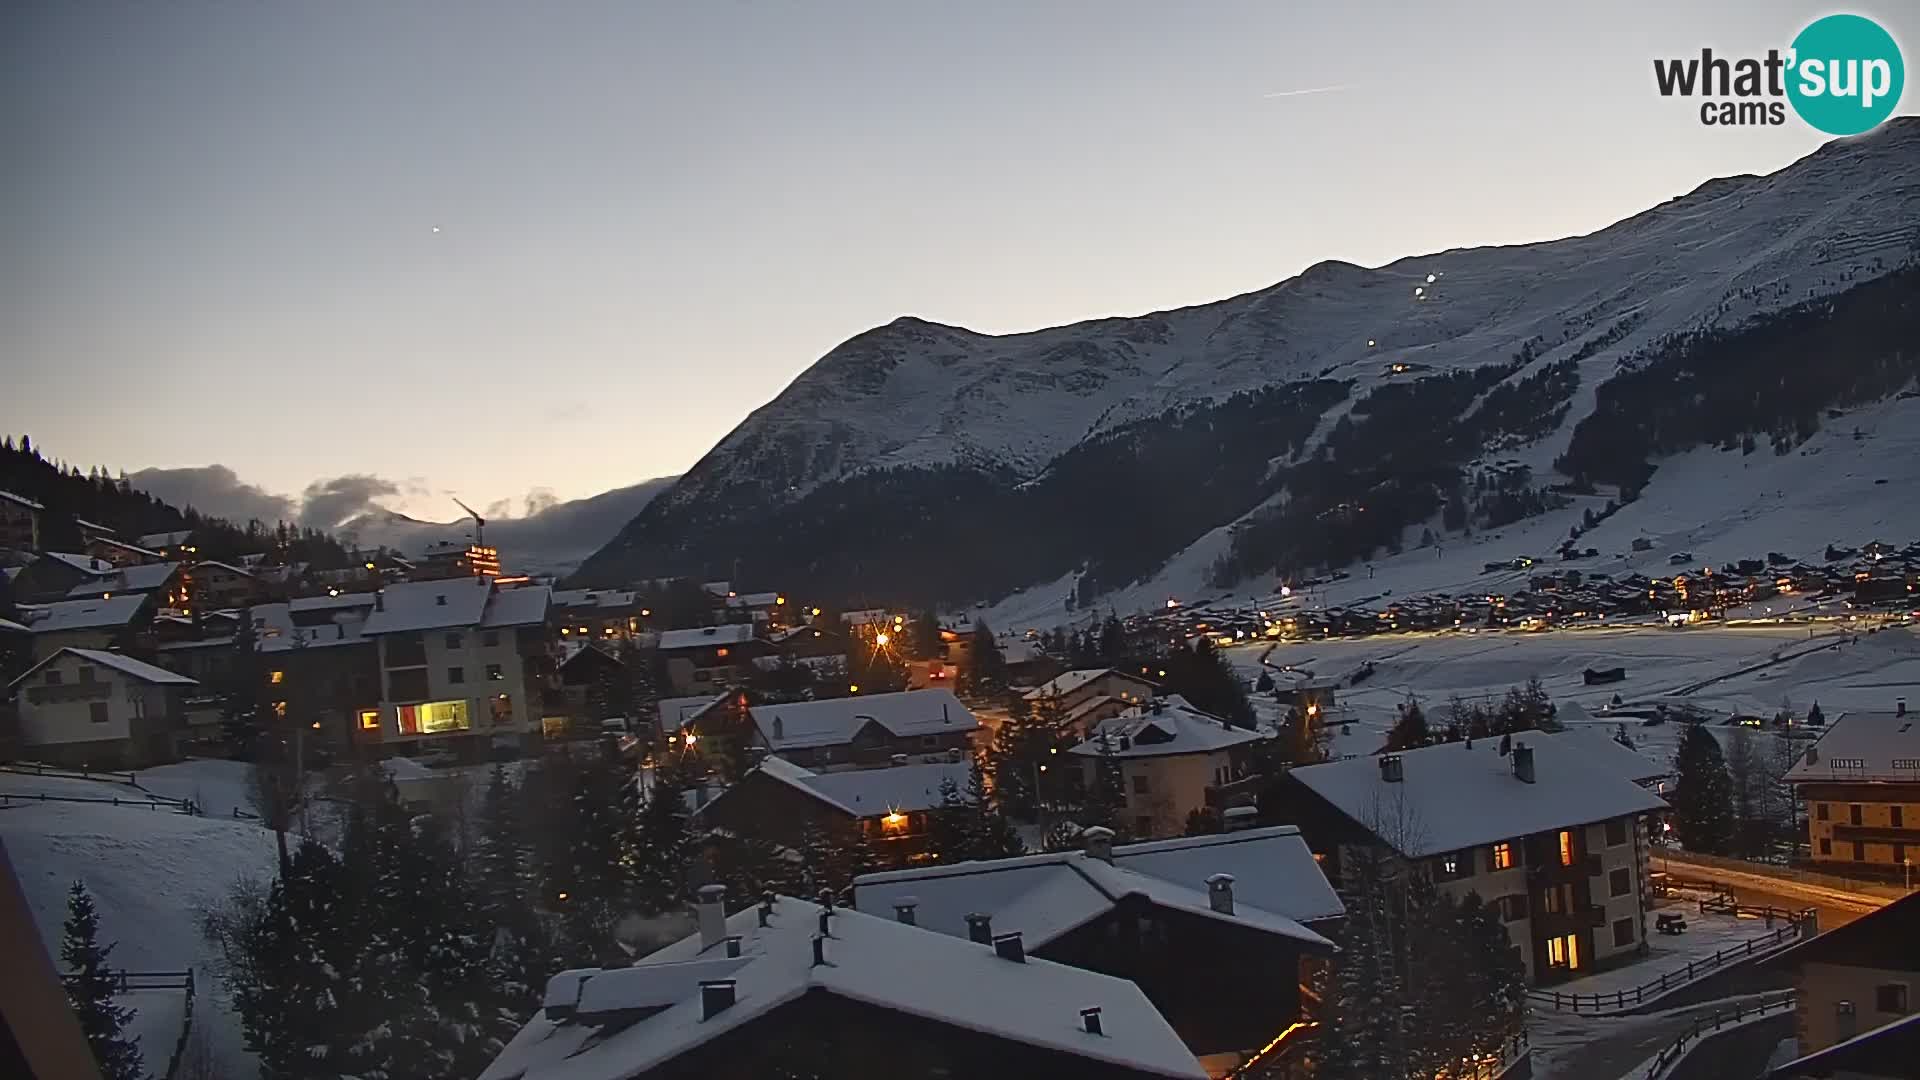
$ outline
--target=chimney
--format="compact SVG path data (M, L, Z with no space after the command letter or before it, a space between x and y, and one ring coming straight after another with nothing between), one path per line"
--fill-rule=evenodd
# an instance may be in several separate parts
M1907 699L1903 696L1896 699L1896 717L1904 717L1907 713Z
M994 936L992 943L998 957L1017 963L1025 963L1025 954L1022 934L1019 930Z
M944 725L950 723L948 712L948 707L945 701L942 701L941 705L942 717L942 724Z
M1523 782L1530 784L1535 783L1534 751L1523 743L1515 743L1512 752L1512 771L1514 776Z
M736 984L734 980L712 980L699 983L703 1013L703 1020L709 1020L721 1012L734 1005L736 997Z
M697 897L696 910L701 942L701 952L721 943L725 936L726 924L724 905L725 886L720 884L710 884L699 887L696 892Z
M1258 809L1253 806L1237 806L1226 809L1222 814L1224 831L1229 832L1241 831L1256 827L1258 823Z
M1805 754L1805 763L1811 766L1818 763L1819 757L1817 745L1809 745Z
M973 912L964 917L968 927L969 940L975 943L992 945L993 941L991 926L991 916L985 913Z
M1082 1009L1080 1013L1082 1019L1083 1029L1086 1033L1097 1035L1103 1034L1101 1018L1101 1008L1096 1006Z
M1087 856L1112 864L1113 860L1112 846L1115 834L1111 829L1098 825L1085 828L1081 834L1084 851Z
M831 888L822 888L818 894L818 901L820 905L826 913L832 913L834 897Z
M1397 783L1402 782L1404 775L1404 768L1401 758L1396 754L1383 754L1378 759L1378 766L1382 781L1388 783Z
M1234 876L1228 873L1220 872L1211 875L1205 879L1207 885L1211 907L1215 912L1226 915L1234 915L1234 900L1233 887L1235 880Z
M825 956L825 935L815 935L812 940L813 953L812 966L822 966L826 963Z
M741 935L728 935L726 939L726 957L731 958L739 958L742 954L742 945L743 939Z
M917 898L912 896L905 896L896 900L893 905L897 921L902 924L911 926L917 925L916 918Z
M374 591L375 603L375 609L378 611L384 611L384 590L377 589Z

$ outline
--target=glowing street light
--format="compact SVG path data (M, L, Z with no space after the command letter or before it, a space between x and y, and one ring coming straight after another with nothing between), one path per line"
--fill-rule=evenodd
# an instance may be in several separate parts
M684 746L690 750L697 744L697 736L695 732L691 731L684 732Z
M883 647L887 646L890 642L891 638L887 632L882 631L876 635L875 640L876 644Z

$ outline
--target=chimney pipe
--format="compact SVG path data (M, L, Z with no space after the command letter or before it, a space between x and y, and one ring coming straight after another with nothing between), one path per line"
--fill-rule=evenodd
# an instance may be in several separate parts
M1226 915L1234 915L1234 896L1233 889L1235 878L1230 873L1220 872L1209 876L1205 879L1208 889L1211 907L1215 912Z
M1401 758L1395 754L1385 754L1378 757L1378 765L1382 781L1388 783L1398 783L1403 781L1404 775L1404 767Z
M739 958L742 954L742 943L743 939L741 935L729 935L726 939L726 956L730 958Z
M822 888L818 894L818 900L820 905L826 912L832 913L834 897L831 888Z
M908 896L900 898L894 902L893 906L898 922L907 925L917 925L915 908L916 910L918 902L917 897Z
M1101 1008L1096 1006L1080 1010L1084 1031L1090 1034L1097 1035L1103 1034L1101 1018Z
M703 1020L709 1020L735 1003L736 997L736 984L734 980L701 981L700 987L703 1015Z
M1514 776L1523 782L1531 784L1536 780L1533 749L1522 743L1515 743L1512 752L1512 771Z
M701 952L721 943L725 935L724 885L710 884L697 889L696 911L701 941Z
M825 956L825 936L817 935L812 938L813 955L812 966L822 966L826 963Z
M1085 828L1081 834L1085 855L1112 864L1113 860L1112 846L1115 834L1111 829L1098 825Z
M1019 930L997 935L993 939L993 944L997 957L1017 963L1025 963L1025 954L1022 934Z
M967 924L970 942L992 945L993 941L991 926L991 916L984 913L975 912L966 915L965 920Z

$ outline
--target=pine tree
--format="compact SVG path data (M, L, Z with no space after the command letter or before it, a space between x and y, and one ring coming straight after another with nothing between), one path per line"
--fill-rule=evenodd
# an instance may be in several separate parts
M1003 812L996 794L988 783L985 756L977 753L973 758L967 785L963 797L970 807L974 817L969 833L970 849L969 858L982 860L1011 857L1025 854L1025 844Z
M1676 830L1680 840L1688 849L1710 854L1725 854L1735 833L1732 783L1722 750L1714 736L1701 725L1689 727L1676 756L1676 786L1672 799Z
M973 808L967 805L957 784L950 778L942 778L938 787L939 803L929 811L928 851L944 863L963 861L972 857L974 846L973 830L975 821Z
M1190 645L1174 648L1163 661L1166 674L1162 684L1167 693L1180 695L1196 708L1223 718L1236 727L1253 728L1255 716L1246 687L1227 659L1208 638L1202 637Z
M1320 1080L1405 1080L1410 1071L1404 1040L1404 1003L1387 877L1382 856L1371 848L1350 848L1343 851L1342 876L1346 915L1339 956L1328 983L1319 1038L1316 1077Z
M1401 750L1428 746L1434 741L1419 701L1416 697L1409 695L1399 708L1397 721L1388 736L1387 750Z
M115 981L108 962L115 945L99 943L99 918L92 898L82 882L76 880L70 889L61 954L68 1000L79 1020L90 1050L105 1080L139 1080L144 1074L141 1050L127 1029L136 1010L118 1005L114 1000Z
M683 769L675 762L654 768L652 780L633 817L633 840L627 867L631 883L631 908L649 916L680 908L684 903L687 865L691 848L690 815L683 796L687 783Z
M969 687L972 692L983 695L997 694L1005 689L1008 683L1007 665L994 633L984 621L976 619L973 634Z
M493 928L485 962L486 990L483 1003L504 1023L517 1023L538 1007L541 990L550 971L546 956L549 945L535 909L535 890L532 879L533 858L520 811L522 789L508 777L504 765L495 763L484 795L472 860L474 901L481 928Z

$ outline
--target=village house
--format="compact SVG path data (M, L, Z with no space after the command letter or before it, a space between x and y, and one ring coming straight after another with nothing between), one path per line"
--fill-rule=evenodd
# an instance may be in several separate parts
M721 705L728 703L732 695L724 693L662 698L656 704L657 731L663 739L683 738L686 731L698 733L720 723ZM725 726L737 729L738 723ZM710 722L709 717L717 718Z
M157 593L159 607L181 607L187 604L182 565L170 562L117 564L110 573L89 576L67 592L64 599L75 600L99 598L103 599L122 594Z
M41 525L44 508L42 504L20 495L0 490L0 548L26 552L39 550Z
M560 589L553 592L553 623L562 639L572 641L598 641L610 644L637 639L644 633L643 619L650 617L651 612L644 608L635 592L631 590Z
M250 602L266 599L266 590L253 572L221 562L203 561L192 565L187 572L187 597L190 605L213 609L240 607Z
M1763 966L1792 971L1795 991L1795 1034L1799 1057L1770 1071L1767 1079L1795 1077L1838 1077L1847 1080L1889 1080L1912 1077L1920 1052L1920 949L1920 894L1914 894L1797 944L1763 961Z
M1358 846L1381 851L1457 898L1472 892L1499 910L1532 982L1541 985L1632 960L1644 954L1646 915L1652 900L1648 878L1649 832L1666 803L1632 779L1625 746L1575 733L1528 732L1508 738L1473 740L1294 768L1262 798L1261 814L1297 823L1335 881Z
M1144 678L1109 668L1068 670L1022 695L1031 706L1053 708L1060 720L1083 738L1102 721L1118 715L1152 698L1158 689L1157 685Z
M22 602L50 602L67 598L76 588L111 579L118 569L111 564L84 554L60 552L43 552L26 563L12 578L11 585L15 595Z
M70 767L105 769L137 769L178 759L187 734L184 693L196 685L193 680L124 655L99 650L64 647L42 659L8 687L16 699L20 753L31 760Z
M928 932L891 918L779 896L726 917L721 886L703 888L697 913L699 932L625 967L565 971L549 980L542 1008L481 1075L481 1080L555 1080L588 1076L603 1080L702 1080L787 1075L844 1075L849 1061L901 1080L992 1076L1130 1080L1151 1077L1205 1078L1206 1073L1141 990L1126 980L1029 956L1016 933L985 944Z
M53 603L20 606L20 621L33 631L33 656L42 660L67 647L73 647L142 653L149 644L147 631L155 609L156 597L152 594L131 594L102 599L61 601Z
M1208 792L1245 776L1254 744L1266 737L1252 730L1232 727L1225 720L1192 707L1182 696L1173 695L1140 705L1100 722L1088 739L1068 750L1079 762L1085 783L1091 790L1102 767L1117 766L1125 803L1122 813L1134 836L1141 838L1183 834L1189 814L1209 805Z
M625 718L629 702L625 698L624 689L627 684L627 665L622 659L598 644L575 642L562 645L562 658L559 664L561 691L572 730L596 731L601 721Z
M362 632L375 606L372 592L301 598L286 602L254 605L250 610L261 696L275 716L305 726L339 749L382 741L377 720L383 693L378 646ZM163 659L172 652L163 648Z
M979 941L1016 931L1034 956L1130 980L1141 988L1211 1075L1224 1075L1298 1022L1310 1020L1313 976L1335 951L1330 940L1344 914L1343 905L1295 828L1277 827L1116 846L1106 828L1087 829L1083 849L863 875L854 882L854 904L869 915L907 917L926 932Z
M664 662L671 688L676 695L691 695L711 688L716 692L746 681L754 660L774 653L775 647L759 635L753 623L740 623L667 631L660 634L657 648Z
M1786 778L1807 808L1811 852L1815 864L1902 878L1908 865L1920 859L1920 729L1902 697L1892 710L1844 712L1787 772Z
M118 540L110 536L100 535L89 540L85 547L85 554L117 566L123 567L145 563L164 561L164 557L157 552Z
M192 543L193 531L189 529L157 532L141 535L135 542L138 547L157 552L164 560L187 561L198 552L198 548Z
M546 636L550 591L544 586L502 587L483 576L401 583L380 590L360 633L376 641L382 676L379 708L359 715L360 739L410 756L428 747L442 747L479 757L491 736L521 743L544 729L543 719L555 712L549 701L552 661Z
M752 706L748 711L751 724L750 744L801 766L814 769L885 764L901 753L917 759L936 757L963 759L970 755L979 720L950 690L937 689L866 695L814 701Z
M810 830L859 830L882 865L899 868L925 859L931 824L930 812L942 804L942 783L951 783L959 794L967 791L971 762L909 763L903 760L887 766L818 773L770 756L694 813L697 824L796 847L803 843Z

